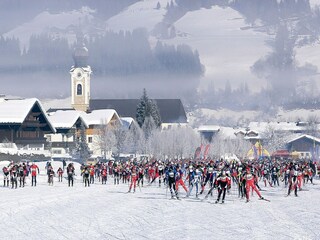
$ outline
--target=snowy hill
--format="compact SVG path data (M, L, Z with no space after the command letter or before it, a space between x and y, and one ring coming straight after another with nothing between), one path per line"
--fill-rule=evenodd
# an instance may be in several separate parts
M54 13L50 13L46 11L41 13L36 16L32 20L21 25L4 34L4 37L12 37L19 38L22 50L24 48L28 49L29 44L29 40L32 35L51 34L56 36L53 37L58 37L61 35L68 38L71 42L75 42L75 36L72 31L79 23L79 21L84 21L85 18L88 22L93 18L92 14L94 11L87 7L84 7L79 10L69 11L71 12ZM70 29L70 31L67 30Z

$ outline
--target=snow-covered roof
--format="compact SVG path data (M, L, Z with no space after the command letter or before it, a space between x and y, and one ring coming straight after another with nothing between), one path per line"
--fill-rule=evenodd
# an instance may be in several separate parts
M28 99L4 99L6 100L0 102L0 124L22 124L29 113L35 105L39 106L40 110L47 122L51 130L54 132L56 131L52 124L48 118L42 105L38 99L34 98L30 98Z
M83 125L87 128L88 126L82 116L80 111L73 110L69 110L63 111L64 110L60 110L49 116L48 117L55 128L63 128L68 129L73 127L78 120L80 117L80 120L85 124Z
M119 120L120 124L121 123L120 119L116 111L112 109L102 109L100 110L95 110L89 113L82 112L80 113L82 117L87 124L88 126L93 125L100 125L103 121L103 123L108 124L115 115Z
M234 133L236 134L236 135L240 133L245 134L246 134L247 131L244 129L236 129Z
M305 135L301 135L292 139L287 142L288 143L290 143L302 138L307 138L318 143L320 143L320 138L316 138L316 137L310 135L304 134Z
M250 122L249 126L248 126L251 131L253 130L254 131L261 133L267 131L271 128L272 129L276 131L298 131L302 130L302 126L296 126L298 125L294 122Z
M23 99L7 100L0 102L0 123L23 123L23 122L30 111L31 109L38 100L34 98L29 98L31 99Z
M216 132L220 130L220 126L214 125L201 125L200 127L199 125L198 131L201 132L210 132L208 131L212 132Z
M120 119L123 125L127 128L129 128L133 122L135 120L133 118L129 117L121 117Z

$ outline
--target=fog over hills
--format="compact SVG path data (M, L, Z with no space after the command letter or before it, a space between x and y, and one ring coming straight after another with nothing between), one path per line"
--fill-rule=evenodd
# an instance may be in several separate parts
M90 56L89 62L93 70L91 95L95 97L112 98L126 98L139 97L145 87L151 97L166 98L182 98L188 110L193 111L200 108L214 109L225 108L234 111L261 111L271 116L277 113L279 106L285 110L318 108L319 89L320 46L319 42L320 26L319 0L272 0L268 1L250 0L124 0L91 1L79 0L40 1L36 0L0 0L0 12L2 19L0 23L0 62L1 92L8 95L45 98L66 98L70 96L70 79L69 70L73 64L72 53L76 39L76 33L80 31L84 33Z

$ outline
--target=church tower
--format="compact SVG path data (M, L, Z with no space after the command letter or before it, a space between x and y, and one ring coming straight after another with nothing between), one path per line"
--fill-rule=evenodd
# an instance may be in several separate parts
M84 44L84 36L81 34L77 34L77 43L73 53L74 65L70 70L71 78L71 105L74 109L82 111L86 111L89 109L90 95L90 76L92 72L90 67L87 62L89 56L88 51Z

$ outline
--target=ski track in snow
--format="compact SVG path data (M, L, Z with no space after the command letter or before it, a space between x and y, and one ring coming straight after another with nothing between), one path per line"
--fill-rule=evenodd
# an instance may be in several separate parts
M217 192L204 201L197 200L192 194L190 198L184 198L185 192L180 189L181 201L175 200L169 200L170 193L166 191L165 187L159 187L155 185L142 187L140 192L138 187L135 193L125 194L128 189L128 184L113 185L113 179L109 177L106 186L98 182L85 189L82 183L82 179L78 176L73 188L68 188L65 178L61 184L55 179L54 186L47 186L44 168L40 167L42 172L39 177L37 187L30 187L30 178L28 178L26 187L16 189L0 188L2 199L0 203L0 210L2 239L136 239L248 239L320 239L319 214L320 180L316 180L317 185L308 184L304 187L310 190L298 192L299 197L290 196L285 198L286 190L283 186L273 188L267 187L260 193L272 202L259 201L256 194L250 197L249 203L239 199L235 185L226 197L225 204L214 204ZM200 195L201 200L206 195Z

